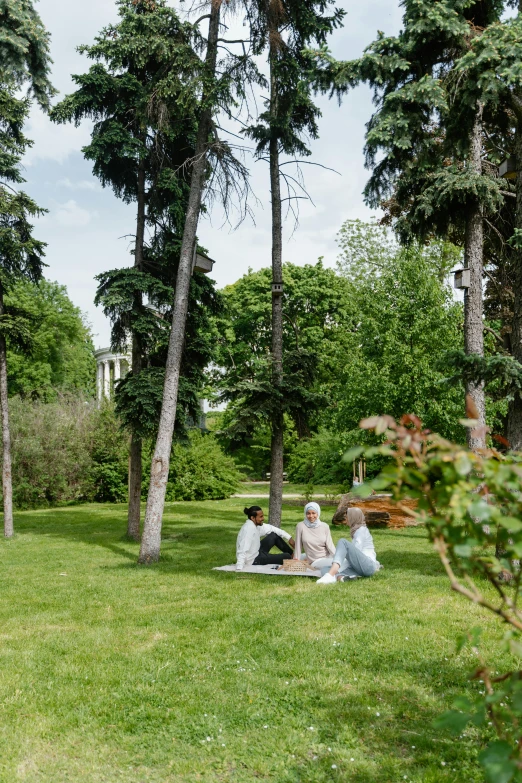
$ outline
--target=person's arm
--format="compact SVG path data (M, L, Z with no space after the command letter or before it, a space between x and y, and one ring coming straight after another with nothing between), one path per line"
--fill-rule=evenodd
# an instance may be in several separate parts
M300 560L301 556L302 547L301 540L301 533L299 523L296 527L295 541L293 559Z
M249 551L252 539L251 531L247 530L243 536L238 544L236 557L237 559L236 566L236 570L239 571L243 570L247 554Z
M331 535L331 531L328 527L326 542L326 547L329 555L333 557L335 553L336 549Z
M352 538L353 544L361 551L363 550L364 542L364 528L360 527L355 533Z
M290 542L293 540L290 534L284 530L280 528L271 525L267 523L264 523L259 530L261 536L264 536L271 532L273 532Z

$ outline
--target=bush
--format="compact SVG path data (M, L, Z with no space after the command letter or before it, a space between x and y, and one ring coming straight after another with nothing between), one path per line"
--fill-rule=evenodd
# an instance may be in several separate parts
M89 478L92 461L90 446L95 434L95 404L84 399L63 397L54 402L28 401L16 397L9 400L13 466L12 470L13 486L13 500L16 508L27 508L90 500L93 495L93 487Z
M88 480L92 488L92 498L98 502L126 502L128 495L128 436L122 428L112 405L105 403L102 407L93 411L94 432L90 446L91 456L91 465Z
M187 440L183 442L178 441L173 444L170 469L166 495L167 501L188 500L221 499L228 497L236 491L241 475L237 469L233 459L224 454L215 438L212 434L204 434L197 430L191 430ZM150 472L150 454L144 469L144 496L147 494Z
M310 438L297 441L287 461L287 471L289 480L297 483L326 484L345 483L350 480L352 472L351 465L342 462L340 458L346 449L341 442L341 438L327 431L321 431Z
M55 401L46 403L39 400L30 401L14 397L9 400L13 464L13 500L16 508L30 508L88 501L115 502L127 500L128 437L121 429L112 406L107 404L98 409L93 400L71 396L62 396Z
M462 697L455 701L452 709L438 719L436 725L459 737L468 726L478 730L482 748L479 757L488 783L522 782L522 620L522 575L520 559L522 555L522 454L510 452L504 454L493 448L473 452L425 429L417 416L407 415L398 423L390 416L373 417L361 422L361 426L387 438L379 450L389 460L380 475L362 490L391 490L397 502L406 497L418 499L417 509L411 512L418 522L423 523L446 572L453 590L471 602L496 616L505 629L503 637L497 635L497 654L489 665L480 649L480 628L474 628L459 638L457 650L469 643L477 664L469 678L483 683L479 693L470 698ZM511 653L512 667L503 673L499 672L501 652ZM476 426L478 421L469 419L459 422L464 426ZM356 458L363 449L356 449L351 456Z
M105 403L99 409L94 401L71 396L63 396L49 403L10 398L10 408L13 464L13 498L15 507L19 509L83 502L126 502L128 494L128 437L110 403ZM190 433L186 442L174 442L166 500L197 500L226 498L236 490L240 476L233 459L225 455L213 435L203 435L198 429ZM144 495L148 490L152 441L144 444Z

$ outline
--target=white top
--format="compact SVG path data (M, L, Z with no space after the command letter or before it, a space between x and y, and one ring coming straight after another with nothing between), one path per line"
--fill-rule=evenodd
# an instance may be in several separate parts
M364 554L376 562L377 562L376 554L373 542L373 539L371 534L366 526L362 526L354 533L352 540L355 546Z
M236 551L236 570L241 570L246 566L251 565L259 553L260 545L260 539L270 533L273 532L285 539L290 541L291 535L279 528L266 523L258 527L252 520L248 519L244 524L240 530L237 538Z

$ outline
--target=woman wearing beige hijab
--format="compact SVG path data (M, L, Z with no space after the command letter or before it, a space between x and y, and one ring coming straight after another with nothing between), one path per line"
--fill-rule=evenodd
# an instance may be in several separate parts
M317 580L317 584L332 584L338 581L348 581L355 578L372 576L381 567L377 559L372 537L367 527L363 512L357 508L348 508L347 513L347 520L350 527L351 541L340 539L337 545L331 568L321 578Z

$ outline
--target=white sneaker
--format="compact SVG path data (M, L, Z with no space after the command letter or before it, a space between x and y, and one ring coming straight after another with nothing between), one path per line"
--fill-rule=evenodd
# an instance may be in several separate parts
M337 577L332 575L328 573L326 573L326 574L317 580L316 584L332 584L336 583L337 579Z

